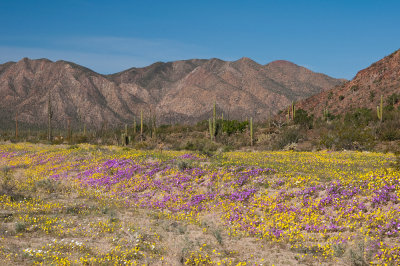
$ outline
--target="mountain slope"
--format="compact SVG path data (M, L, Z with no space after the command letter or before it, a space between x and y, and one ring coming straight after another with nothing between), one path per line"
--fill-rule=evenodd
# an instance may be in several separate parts
M89 126L99 128L106 125L118 125L122 123L130 123L144 111L145 117L149 117L150 113L156 114L158 123L175 123L180 122L193 123L210 115L213 103L217 102L217 109L229 118L243 119L251 116L257 119L265 119L269 114L273 114L294 100L298 100L341 84L343 81L326 76L285 61L276 61L266 65L261 65L246 57L232 62L215 59L194 59L163 63L159 62L143 68L133 68L110 75L101 75L89 69L73 63L64 61L53 62L46 59L32 60L25 58L17 62L10 62L0 65L0 122L4 125L11 125L16 113L21 122L43 126L46 120L48 95L50 91L54 114L54 126L65 127L69 118L73 124L85 124Z
M400 49L390 55L374 63L369 67L358 72L354 78L344 84L333 89L324 91L298 103L297 106L306 110L312 113L316 116L322 116L325 107L331 114L342 114L354 108L362 107L375 109L380 104L380 96L383 95L384 99L394 93L400 94Z

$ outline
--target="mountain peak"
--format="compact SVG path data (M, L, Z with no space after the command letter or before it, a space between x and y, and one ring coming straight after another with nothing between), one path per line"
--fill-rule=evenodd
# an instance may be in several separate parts
M274 66L284 67L285 66L299 66L297 65L292 62L285 60L276 60L274 61L273 61L267 64L267 65Z
M233 62L235 63L248 64L246 65L252 64L261 65L259 64L255 61L250 58L246 57L243 57Z

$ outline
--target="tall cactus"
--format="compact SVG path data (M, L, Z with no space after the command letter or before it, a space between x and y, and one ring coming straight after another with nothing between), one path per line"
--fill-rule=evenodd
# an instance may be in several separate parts
M141 141L143 141L143 110L141 110L140 117L140 121L141 119L140 124L141 126L140 127Z
M250 143L252 147L253 145L253 120L251 116L250 118Z
M67 123L67 140L70 145L71 143L72 139L71 132L72 134L71 127L71 122L70 118L68 118Z
M377 115L378 119L382 122L383 118L383 95L381 95L380 106L377 106Z
M292 103L292 107L291 105L292 109L292 119L294 122L296 110L295 106L295 102L293 100Z
M124 133L121 134L121 144L124 146L128 145L129 143L128 129L128 125L126 123L125 126Z
M154 139L157 139L157 128L156 119L156 115L154 111L153 118L153 126L152 124L153 130L153 135Z
M329 112L327 108L324 108L323 112L323 116L325 120L327 120L329 115Z
M48 141L51 141L52 139L52 129L51 120L53 116L52 106L51 103L51 92L49 89L48 98Z
M15 124L16 122L15 127L15 138L18 139L18 111L15 115Z
M209 129L210 139L212 142L213 138L213 131L211 118L209 118Z
M134 117L133 130L134 135L136 135L136 126L137 128L136 121L136 117Z
M213 111L213 136L215 140L216 132L216 103L214 100Z

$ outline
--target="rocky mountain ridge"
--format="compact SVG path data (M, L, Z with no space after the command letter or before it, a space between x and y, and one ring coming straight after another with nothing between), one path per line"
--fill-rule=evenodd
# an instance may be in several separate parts
M250 116L261 121L276 113L292 101L297 101L342 84L343 80L332 78L286 61L276 61L263 65L245 57L235 61L225 61L218 59L191 59L164 63L158 62L144 68L133 68L110 75L103 75L71 62L63 61L53 62L47 59L32 60L25 58L17 62L8 62L0 65L0 123L5 127L12 124L16 114L20 122L40 127L46 124L48 94L50 93L54 114L53 118L55 126L65 128L68 120L77 125L85 124L90 127L114 126L132 122L139 117L142 110L146 119L155 115L158 124L177 123L193 123L210 117L213 103L216 102L218 112L231 119L245 119Z
M356 76L351 80L330 90L326 90L311 97L298 102L296 107L304 109L318 117L322 116L325 110L334 115L342 114L360 107L375 109L380 103L381 94L385 100L393 94L400 94L400 50L398 50L376 62L370 66L358 72ZM395 105L398 106L400 102Z

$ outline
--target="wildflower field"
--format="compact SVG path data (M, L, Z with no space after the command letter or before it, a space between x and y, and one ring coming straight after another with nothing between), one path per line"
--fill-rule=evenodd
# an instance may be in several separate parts
M79 145L75 146L20 144L0 144L1 189L0 198L0 264L11 265L177 265L181 264L196 265L295 265L299 264L352 265L400 265L400 260L400 173L394 166L396 159L393 154L365 152L234 152L220 153L210 156L180 151L143 151L111 146Z

